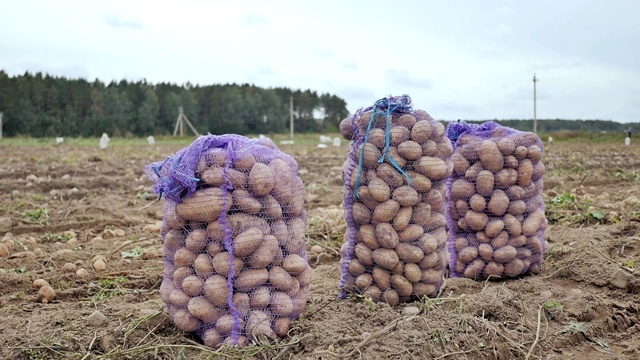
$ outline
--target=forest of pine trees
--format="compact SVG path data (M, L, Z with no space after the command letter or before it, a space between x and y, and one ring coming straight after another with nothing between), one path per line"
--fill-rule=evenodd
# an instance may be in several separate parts
M285 133L289 130L290 108L289 98L293 96L295 132L316 132L337 131L339 122L349 115L344 100L332 94L318 94L311 90L293 90L286 88L276 88L266 89L247 84L201 85L186 84L180 85L168 83L151 84L143 80L135 82L122 81L106 84L98 80L92 82L82 79L70 79L38 73L12 77L0 69L0 109L3 113L3 136L53 137L57 136L80 137L94 137L106 133L112 136L140 136L172 134L181 106L186 115L200 133L222 134L226 133L249 134Z

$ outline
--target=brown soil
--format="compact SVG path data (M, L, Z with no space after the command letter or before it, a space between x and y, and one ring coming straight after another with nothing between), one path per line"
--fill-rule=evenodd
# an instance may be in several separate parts
M468 279L448 279L439 297L390 307L353 298L338 301L339 258L337 254L345 229L341 206L343 191L340 174L347 148L284 145L280 148L296 157L308 192L308 246L321 245L325 252L309 257L314 271L310 301L287 338L242 349L206 350L193 335L181 333L168 319L158 292L163 273L162 246L157 224L162 218L162 200L156 203L142 168L150 162L161 160L181 148L175 145L135 146L113 146L105 150L66 146L0 146L0 217L12 218L11 228L0 230L10 255L0 258L0 344L0 359L185 359L232 358L328 359L337 358L395 359L640 359L640 273L635 264L640 264L640 159L638 146L588 145L554 143L546 147L545 199L550 226L547 232L548 247L541 274L505 281L476 282ZM47 280L57 293L53 301L46 304L35 302L37 291L32 284L38 277ZM86 278L64 270L65 262L87 270ZM93 267L95 255L105 256L107 269L97 272ZM96 325L90 316L96 309L106 317L105 323Z

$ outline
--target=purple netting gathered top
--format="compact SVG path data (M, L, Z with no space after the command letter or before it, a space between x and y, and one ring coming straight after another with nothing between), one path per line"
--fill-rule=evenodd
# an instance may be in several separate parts
M260 337L275 338L287 335L292 321L298 317L307 302L311 275L305 249L306 213L304 209L305 188L297 173L298 167L294 158L284 153L268 138L250 139L243 136L230 134L218 136L210 135L198 137L190 146L163 161L148 165L145 170L154 184L153 190L165 198L162 234L164 242L165 268L160 294L175 325L183 331L195 332L207 346L214 347L223 344L243 346Z
M522 132L490 121L479 125L462 122L452 122L447 127L447 135L454 144L454 152L452 158L454 166L453 173L447 183L447 221L449 229L450 276L476 279L499 278L510 278L529 273L539 273L545 248L544 234L547 224L544 210L543 191L543 180L545 168L541 160L543 153L543 144L538 136L530 132Z
M440 289L448 262L445 205L446 180L454 169L451 157L453 150L451 142L445 135L445 127L423 110L414 110L409 95L379 99L373 106L361 109L341 122L340 128L344 138L351 140L343 171L345 187L344 207L347 229L341 251L340 297L344 298L351 294L361 294L375 301L384 301L392 305L422 296L435 296Z

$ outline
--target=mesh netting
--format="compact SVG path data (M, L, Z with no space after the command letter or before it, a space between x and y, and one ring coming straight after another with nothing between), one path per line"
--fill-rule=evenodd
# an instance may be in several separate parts
M362 294L376 301L384 301L392 305L420 296L432 296L438 294L448 262L445 211L446 180L454 169L451 157L453 150L451 142L445 135L445 127L424 111L412 109L411 98L404 96L383 98L370 107L358 110L354 115L343 120L340 127L344 138L351 140L349 151L343 170L345 189L344 205L347 228L341 254L340 298L351 294Z
M292 320L298 317L307 302L311 275L305 248L306 213L304 209L305 188L297 173L297 164L294 158L280 151L270 139L253 140L239 135L200 136L190 146L161 162L151 164L146 167L147 174L154 183L154 191L166 197L162 233L164 244L165 268L160 293L174 323L182 330L196 333L207 346L214 347L222 343L242 346L259 337L275 338L287 335Z
M453 162L454 169L447 185L447 219L449 230L450 276L477 279L515 277L531 272L536 273L540 271L545 247L544 233L547 225L544 209L543 192L543 177L546 169L541 161L543 153L543 144L538 136L530 132L522 132L489 121L479 125L459 122L448 124L447 135L454 144Z

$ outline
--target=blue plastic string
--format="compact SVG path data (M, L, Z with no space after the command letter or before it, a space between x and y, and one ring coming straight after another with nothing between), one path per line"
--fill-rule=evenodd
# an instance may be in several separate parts
M408 95L403 95L399 97L393 97L383 98L376 101L372 108L372 114L368 124L358 161L358 171L353 195L354 199L359 200L359 189L362 182L362 174L364 170L364 145L368 142L371 129L375 121L377 115L384 115L386 123L385 132L385 146L383 150L382 155L377 162L382 164L387 158L390 164L406 178L408 184L411 185L411 179L408 175L393 158L388 156L388 150L390 145L391 117L391 113L411 112L411 100Z

